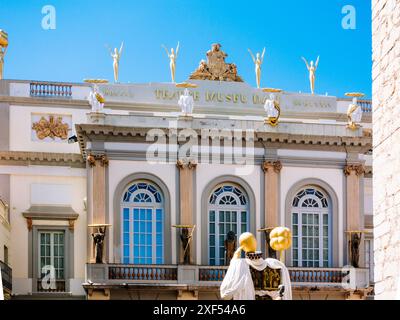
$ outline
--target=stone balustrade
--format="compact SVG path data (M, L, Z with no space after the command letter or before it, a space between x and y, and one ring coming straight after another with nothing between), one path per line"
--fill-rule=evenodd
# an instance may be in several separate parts
M113 264L87 264L87 279L94 283L109 284L150 283L154 282L163 283L182 283L182 279L179 279L180 272L177 270L183 266L173 265L135 265ZM311 286L324 286L341 285L345 279L349 274L349 270L340 268L288 268L292 284L296 286L308 285ZM196 269L196 281L198 285L205 284L215 286L219 286L225 276L228 266L189 266ZM355 269L357 287L368 285L364 283L368 273L368 269Z
M66 84L60 84L44 82L31 82L30 85L30 96L33 97L46 97L67 98L72 98L72 85Z

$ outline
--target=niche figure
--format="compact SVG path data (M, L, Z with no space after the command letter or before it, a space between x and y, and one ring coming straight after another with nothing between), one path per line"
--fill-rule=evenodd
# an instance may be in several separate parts
M192 234L190 233L188 228L183 228L180 236L183 248L183 264L188 265L191 263L190 260L190 255L191 257L190 250L190 243L192 236Z
M359 249L360 247L362 234L360 233L352 233L351 236L350 244L351 252L351 265L356 268L360 267L359 266Z
M234 253L236 250L236 237L235 232L231 231L230 230L227 234L227 237L224 242L225 252L225 265L230 265L230 262L234 255Z
M96 233L92 233L92 235L96 250L96 255L95 259L96 263L103 263L103 250L105 234L105 228L98 228L98 230Z

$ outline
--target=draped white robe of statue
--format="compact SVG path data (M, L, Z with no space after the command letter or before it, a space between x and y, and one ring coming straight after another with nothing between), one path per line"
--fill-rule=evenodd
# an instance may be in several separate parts
M356 123L360 123L362 119L363 112L361 106L358 106L356 110L353 113L351 117L353 122Z
M178 104L181 108L182 113L186 115L188 115L192 114L194 105L194 100L192 96L189 93L188 89L185 89L184 94L180 96L179 101L178 99Z
M244 259L232 259L229 267L220 288L221 297L224 299L243 300L255 300L255 290L250 271L250 266L259 271L263 270L267 267L274 269L280 269L282 282L285 288L282 300L292 300L292 294L290 277L289 272L285 265L278 260L269 258L267 259L260 259L256 260Z
M0 300L4 300L4 295L2 281L2 276L1 265L0 268Z
M279 114L278 110L275 107L274 100L266 100L264 107L265 112L267 113L267 117L270 118L277 118Z

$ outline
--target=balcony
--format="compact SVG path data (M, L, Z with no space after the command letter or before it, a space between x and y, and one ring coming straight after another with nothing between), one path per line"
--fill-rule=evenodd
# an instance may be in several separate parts
M11 295L12 291L12 270L8 265L1 261L0 262L1 274L3 287L4 295L5 299L9 299Z
M169 286L178 288L186 285L194 290L199 290L204 289L217 291L227 271L228 266L206 266L184 265L142 265L108 264L86 264L86 279L87 283L83 286L121 287L135 287L156 285L165 287ZM347 281L350 271L339 268L289 268L288 267L293 289L309 287L310 288L343 288L343 283L351 284L357 288L367 288L369 285L368 274L368 269L354 269L354 282Z
M66 84L61 84L45 82L31 82L30 85L30 96L33 97L39 97L60 98L72 98L72 85Z
M48 284L48 285L43 286L43 284L42 280L37 280L37 292L40 293L64 293L66 290L65 280L61 280L57 279L53 285Z

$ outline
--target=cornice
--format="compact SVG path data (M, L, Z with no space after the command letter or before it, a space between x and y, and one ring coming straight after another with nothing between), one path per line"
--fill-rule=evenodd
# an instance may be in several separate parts
M284 147L286 148L301 147L301 149L324 150L337 150L345 152L351 149L356 152L363 153L369 151L372 147L372 138L364 136L345 137L337 136L315 135L294 134L270 132L255 132L254 140L268 147L280 148ZM144 141L148 131L155 128L151 127L126 127L110 125L84 124L76 125L76 129L82 153L85 153L85 146L87 141L94 140L101 140L107 138L108 141L128 141L132 138L136 138ZM195 129L200 138L201 129ZM243 140L247 139L244 131L243 136ZM169 128L159 128L166 131Z
M80 154L62 153L37 152L15 151L0 151L0 165L18 165L22 166L35 165L62 166L69 166L75 168L85 168L85 162Z

